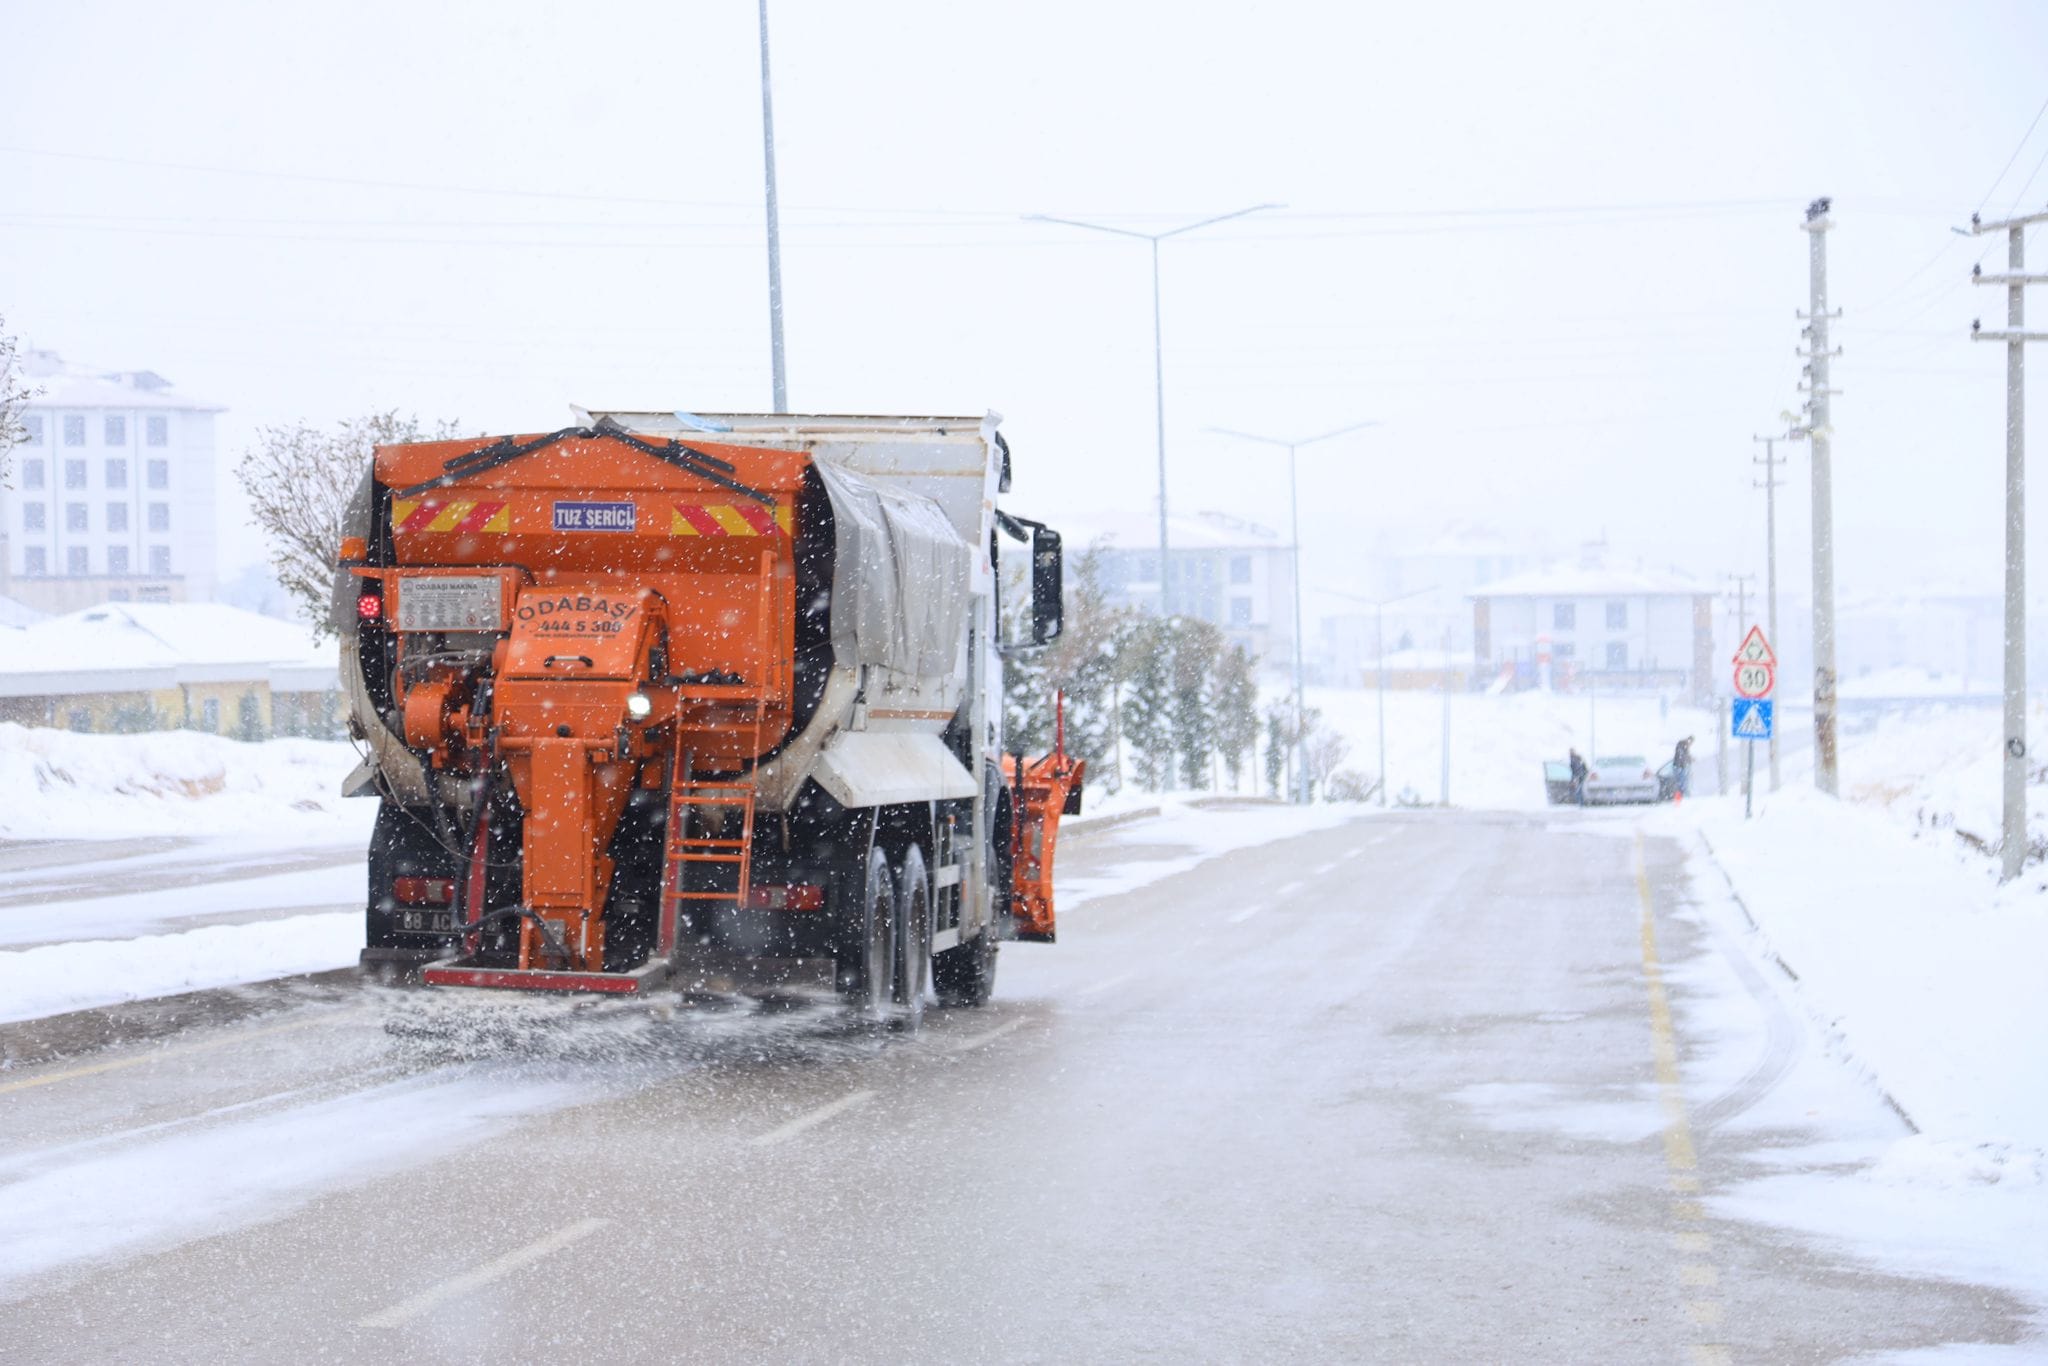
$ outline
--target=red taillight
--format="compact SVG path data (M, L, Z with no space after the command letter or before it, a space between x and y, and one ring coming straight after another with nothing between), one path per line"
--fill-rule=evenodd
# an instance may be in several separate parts
M382 603L381 592L364 592L359 596L357 605L359 618L368 621L380 620L382 613Z
M825 890L822 886L809 884L792 884L788 885L756 885L751 888L745 904L747 909L771 911L811 911L823 909L825 902Z
M400 904L444 906L452 902L454 895L454 880L411 876L400 876L393 880L393 899Z

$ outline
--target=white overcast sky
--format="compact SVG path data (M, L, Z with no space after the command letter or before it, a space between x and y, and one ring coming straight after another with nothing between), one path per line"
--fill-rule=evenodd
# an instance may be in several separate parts
M1149 272L1143 243L1020 221L1029 212L1102 219L1149 230L1266 200L1288 208L1171 242L1163 252L1170 494L1175 509L1222 508L1283 525L1286 490L1274 452L1203 434L1212 425L1299 435L1374 417L1385 425L1304 455L1304 539L1312 583L1350 583L1358 547L1466 521L1567 547L1605 530L1626 552L1708 575L1760 567L1762 533L1748 440L1795 404L1809 198L1834 196L1831 273L1838 324L1837 507L1844 587L1997 586L2003 441L2003 349L1964 340L1972 316L2003 321L2003 293L1967 284L1970 263L2003 266L2004 243L1952 235L1972 210L2048 204L2048 119L2021 141L2048 96L2048 8L2037 4L1192 4L773 1L771 8L792 404L801 411L1003 412L1020 461L1015 505L1047 519L1151 506L1154 471ZM749 0L675 4L46 4L4 0L7 75L0 103L0 314L32 343L105 366L151 368L224 405L224 461L262 424L397 407L495 432L564 426L570 404L758 410L768 403L756 14ZM1803 571L1806 463L1797 448L1783 510L1788 581ZM259 558L261 546L230 504L220 554L226 569Z

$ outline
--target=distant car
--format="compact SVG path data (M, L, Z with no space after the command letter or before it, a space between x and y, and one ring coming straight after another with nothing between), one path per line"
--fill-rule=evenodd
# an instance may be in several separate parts
M1651 769L1643 755L1600 756L1592 761L1586 785L1585 800L1588 805L1641 803L1649 804L1670 800L1675 790L1675 777L1668 763L1659 769ZM1570 770L1568 761L1545 761L1543 765L1546 795L1550 805L1572 804Z
M1654 803L1663 798L1665 785L1647 759L1639 754L1596 757L1592 760L1586 784L1586 800L1589 805L1605 804Z

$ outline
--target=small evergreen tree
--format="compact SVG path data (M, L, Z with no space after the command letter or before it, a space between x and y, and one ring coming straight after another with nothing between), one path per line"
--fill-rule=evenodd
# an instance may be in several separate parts
M1239 790L1243 768L1256 746L1259 727L1258 703L1254 659L1241 644L1224 652L1218 659L1215 684L1216 741L1224 761L1232 790Z
M1280 789L1285 770L1288 739L1288 705L1277 702L1267 709L1265 715L1267 749L1265 759L1265 777L1268 794L1276 797L1280 795Z
M1051 668L1055 685L1064 692L1066 701L1066 739L1069 752L1096 768L1110 752L1116 731L1114 712L1119 638L1128 610L1110 607L1102 581L1103 546L1098 542L1073 561L1068 568L1063 634L1053 647Z
M1184 785L1193 790L1208 786L1210 764L1216 747L1217 730L1214 706L1214 674L1223 641L1219 628L1200 618L1182 617L1173 620L1171 631L1174 736L1180 756L1180 775Z
M1122 710L1124 734L1134 749L1138 780L1146 792L1157 792L1168 785L1173 772L1173 684L1170 651L1170 630L1166 623L1147 618L1135 623L1125 650L1130 664L1128 697Z

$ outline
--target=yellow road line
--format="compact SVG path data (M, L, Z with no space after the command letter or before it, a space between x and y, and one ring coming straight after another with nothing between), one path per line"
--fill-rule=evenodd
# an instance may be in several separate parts
M1700 1189L1697 1152L1690 1126L1679 1067L1675 1030L1657 946L1654 921L1655 903L1649 881L1642 837L1636 834L1634 851L1635 873L1641 909L1641 951L1647 991L1658 1096L1665 1119L1662 1140L1669 1182L1675 1196L1695 1197ZM1703 1258L1711 1246L1705 1233L1685 1231L1674 1235L1676 1250L1698 1260L1682 1261L1677 1270L1680 1283L1689 1293L1683 1306L1693 1328L1718 1329L1723 1321L1723 1305L1712 1295L1719 1283L1717 1267ZM1727 1347L1720 1343L1693 1343L1688 1351L1695 1363L1724 1363L1731 1360ZM1672 1203L1672 1217L1685 1222L1704 1222L1704 1209L1697 1198L1677 1198Z
M154 1050L9 1082L0 1082L0 1095L123 1069L144 1064L206 1052L258 1038L304 1029L331 1022L332 1015L323 1013L314 1017L252 1030L238 1031L226 1036L202 1042Z

